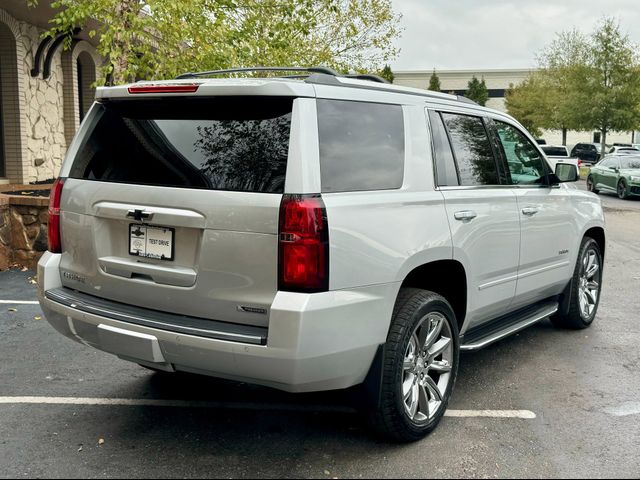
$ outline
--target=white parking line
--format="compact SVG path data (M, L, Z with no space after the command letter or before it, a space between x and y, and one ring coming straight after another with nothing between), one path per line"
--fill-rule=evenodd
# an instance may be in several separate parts
M68 405L101 406L138 406L192 408L208 408L238 410L273 411L315 411L335 413L354 413L353 409L347 407L319 405L306 405L255 403L244 403L174 400L145 399L107 398L63 397L17 396L0 397L0 404ZM497 418L536 419L536 413L526 410L447 410L444 416L459 418Z
M39 303L38 301L34 301L16 300L0 300L0 304L19 305L38 305Z

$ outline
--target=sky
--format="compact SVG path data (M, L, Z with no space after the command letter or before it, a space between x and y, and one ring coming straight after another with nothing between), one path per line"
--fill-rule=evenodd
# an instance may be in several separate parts
M618 18L622 30L627 33L633 42L640 44L640 0L511 0L392 0L394 10L402 14L401 24L404 29L402 36L395 44L402 50L397 59L391 63L393 71L419 70L529 68L535 66L535 56L543 47L555 38L556 33L576 28L586 34L591 33L604 15Z

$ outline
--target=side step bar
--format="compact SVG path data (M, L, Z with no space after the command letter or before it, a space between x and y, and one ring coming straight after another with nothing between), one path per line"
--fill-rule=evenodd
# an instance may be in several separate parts
M483 325L466 333L461 339L460 351L473 351L481 349L491 344L516 333L534 324L539 322L558 311L559 307L558 302L554 300L539 304L516 313L507 317L503 317L486 325Z

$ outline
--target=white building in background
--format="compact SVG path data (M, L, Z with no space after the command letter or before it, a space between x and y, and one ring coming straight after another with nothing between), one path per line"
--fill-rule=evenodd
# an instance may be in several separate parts
M62 39L43 40L42 33L50 27L49 20L55 14L48 1L40 1L36 7L30 8L25 0L1 0L0 5L0 183L25 183L48 180L57 176L66 150L80 123L94 99L95 91L93 84L96 80L96 71L103 62L85 31L77 31L70 50L62 49Z
M484 78L489 94L489 99L486 106L506 113L505 98L505 92L512 85L516 85L525 80L532 70L528 69L495 69L493 70L437 70L436 72L440 80L442 92L464 95L467 89L468 83L474 75L479 79ZM427 89L433 70L423 71L394 71L394 84L418 88ZM592 142L599 143L599 132L582 132L570 131L567 135L567 145L571 146L581 142ZM612 132L607 134L607 143L631 143L633 138L635 144L640 142L640 132ZM544 131L542 137L549 144L562 144L562 131Z

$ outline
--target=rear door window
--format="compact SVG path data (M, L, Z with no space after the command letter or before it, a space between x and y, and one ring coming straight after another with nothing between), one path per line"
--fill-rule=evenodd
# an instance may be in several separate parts
M482 118L468 115L447 113L442 113L442 117L450 138L458 168L460 185L466 186L489 185L496 185L500 184L497 166L492 147Z
M200 98L169 98L150 100L132 100L112 101L97 105L92 111L93 118L88 121L94 126L81 144L70 172L70 177L94 181L205 189L271 193L283 193L290 137L293 98L234 97Z
M397 189L401 187L403 182L405 147L403 111L401 105L395 105L321 99L317 101L318 118L319 146L322 192L340 192Z

